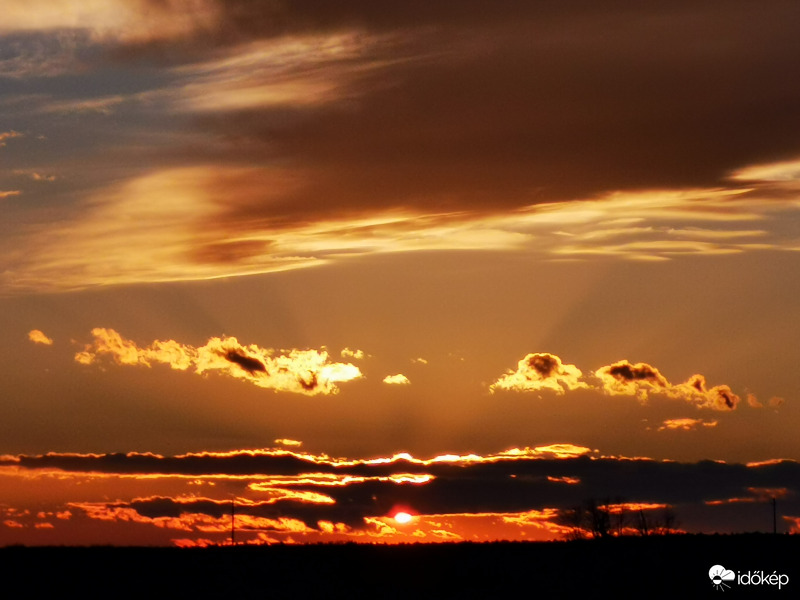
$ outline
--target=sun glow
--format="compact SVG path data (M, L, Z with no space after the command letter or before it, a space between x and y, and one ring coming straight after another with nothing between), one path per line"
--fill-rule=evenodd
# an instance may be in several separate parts
M413 518L412 515L406 512L399 512L394 515L394 519L397 523L402 524L406 524L412 521Z

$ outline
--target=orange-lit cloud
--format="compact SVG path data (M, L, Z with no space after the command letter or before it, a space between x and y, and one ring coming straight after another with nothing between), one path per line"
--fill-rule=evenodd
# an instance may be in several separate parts
M14 172L15 175L22 175L28 177L34 181L45 182L53 182L58 178L54 175L44 174L32 169L15 169Z
M13 130L4 132L0 132L0 147L6 146L6 140L24 136L23 134Z
M300 204L289 200L311 193L307 188L314 172L298 168L197 164L189 166L155 169L100 190L84 200L86 208L74 222L54 223L47 228L47 235L25 240L29 250L14 263L15 277L4 283L9 289L44 290L82 289L100 285L199 280L269 273L318 266L362 255L441 250L524 251L557 258L619 257L662 261L683 254L727 253L796 247L796 240L777 239L769 231L698 227L697 223L712 222L763 221L770 212L796 210L790 205L763 204L751 199L732 199L739 191L654 192L608 196L600 199L523 206L495 213L482 211L430 212L428 205L375 207L355 206L350 210L333 212L327 204L298 212ZM660 229L656 226L619 227L618 214L622 209L633 222L670 223ZM105 257L102 265L91 259L99 254ZM117 215L126 214L129 218L121 222Z
M374 57L392 43L391 36L385 39L378 35L365 35L363 31L343 31L301 36L288 36L258 40L231 47L224 55L215 57L210 60L177 68L174 72L181 82L169 96L175 110L192 112L209 113L291 106L295 108L323 104L358 94L352 85L367 71L379 69L387 65Z
M91 332L95 340L74 356L76 361L85 365L93 364L99 357L107 356L120 365L135 365L150 366L154 363L168 364L172 369L185 370L192 368L195 373L217 372L231 377L248 381L259 387L268 389L312 395L321 394L333 394L339 392L338 383L360 378L362 374L357 367L349 363L330 362L327 350L285 350L279 355L276 350L263 348L253 345L241 345L235 337L211 338L202 348L181 344L173 340L157 340L147 347L139 347L135 342L126 339L113 329L96 328Z
M561 395L567 390L587 388L587 384L581 381L582 373L575 365L564 364L559 357L548 353L530 353L519 361L516 371L510 371L495 382L490 387L491 392L500 389L519 391L530 391L551 390Z
M762 408L766 405L758 399L754 394L748 393L746 397L747 404L752 408ZM772 397L767 401L766 406L773 408L776 408L782 405L785 401L785 399L780 397Z
M53 340L46 335L40 330L35 329L28 332L28 339L34 343L38 344L47 345L53 345Z
M199 453L167 457L149 453L109 454L54 454L3 458L3 479L23 477L24 486L46 485L67 494L63 505L31 510L0 507L0 519L20 524L19 530L47 529L57 534L60 528L77 527L87 518L112 529L121 525L146 526L163 541L179 530L183 539L211 539L222 543L230 536L232 510L237 541L285 542L291 534L296 541L378 541L386 543L420 540L558 539L575 533L569 511L591 498L610 515L620 517L613 535L637 533L622 518L677 506L682 525L695 530L703 524L690 514L685 521L681 506L729 507L781 497L787 511L793 511L800 493L797 487L798 463L770 463L745 469L740 465L719 462L685 463L603 457L570 443L530 448L515 448L487 455L444 455L422 460L403 454L372 459L335 459L278 449ZM198 479L217 478L218 488L207 487L202 497L191 484ZM394 518L401 511L413 516L405 525ZM655 514L647 519L651 530L661 517ZM620 500L603 500L611 488ZM130 495L147 486L152 495ZM267 532L271 541L259 537Z
M565 483L571 485L580 484L580 479L576 477L567 477L569 476L559 477L547 476L548 481L561 483Z
M727 386L722 384L708 389L704 376L697 374L693 375L685 383L672 384L654 367L645 363L633 363L623 360L600 368L594 373L601 381L603 392L612 395L632 395L645 402L650 393L662 394L672 398L681 399L693 404L697 407L723 411L735 409L741 399Z
M217 15L214 3L208 0L169 0L165 2L152 2L144 0L86 0L79 3L47 0L7 0L4 5L4 17L0 30L4 32L22 32L72 30L89 31L92 37L100 41L109 39L131 43L177 37L208 28L214 21Z
M749 182L792 182L800 181L800 159L780 162L751 165L737 170L731 175L731 179Z
M661 426L658 429L658 431L673 430L682 430L686 431L695 429L699 426L706 427L716 427L719 422L715 420L711 421L704 421L703 419L685 418L677 418L663 421Z
M600 385L583 381L581 370L575 365L563 363L562 359L549 353L531 353L518 362L517 371L509 371L489 387L492 392L498 389L518 391L537 391L548 389L560 394L577 389L598 389L609 395L632 395L644 403L650 394L659 394L691 403L697 407L723 411L735 409L741 399L726 385L720 385L709 388L704 377L699 374L692 375L685 383L673 384L656 368L646 363L632 363L626 359L600 368L593 373ZM748 401L753 406L754 397ZM665 424L665 428L676 428L669 426Z
M280 438L273 441L277 444L284 446L298 447L302 446L302 441L284 438Z
M628 360L624 360L598 369L595 374L601 381L606 392L612 395L633 395L642 400L646 400L649 391L665 392L671 386L665 377L655 368L643 363L632 364Z
M408 385L411 383L407 376L399 373L398 374L386 376L382 381L387 384L398 385Z

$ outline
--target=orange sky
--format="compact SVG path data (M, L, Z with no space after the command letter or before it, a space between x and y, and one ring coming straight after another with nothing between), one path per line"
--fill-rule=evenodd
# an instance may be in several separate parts
M672 509L686 531L763 530L770 497L780 497L782 530L796 529L800 516L796 485L800 322L796 317L800 239L799 84L785 75L800 68L796 3L709 0L652 6L630 1L541 3L416 2L256 3L237 0L120 0L76 3L8 0L0 27L0 366L0 543L216 544L229 538L228 502L241 504L242 541L539 539L569 536L570 510L593 498L661 514ZM272 455L279 450L332 461L321 471L282 467L270 461L238 471L204 459L187 471L188 456ZM401 459L374 476L362 462L405 453L420 460ZM678 487L630 485L643 470ZM513 450L551 447L581 449L568 457ZM714 486L689 494L708 469L720 469ZM397 511L413 515L409 524L394 521Z

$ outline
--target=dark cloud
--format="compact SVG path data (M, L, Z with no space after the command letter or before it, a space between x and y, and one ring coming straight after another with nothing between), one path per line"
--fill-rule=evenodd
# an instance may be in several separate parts
M390 8L369 3L295 3L265 11L261 3L226 3L219 31L231 39L338 31L355 28L367 35L395 35L335 64L362 67L359 76L344 84L340 97L319 105L298 104L205 116L198 124L224 142L211 148L210 156L247 160L278 161L305 183L265 201L262 193L230 210L230 223L295 221L381 207L498 209L578 197L593 197L607 190L719 185L734 168L800 154L798 143L800 84L785 74L800 71L800 44L796 32L800 6L783 1L755 9L751 3L708 2L647 4L617 2L601 11L586 1L527 6L511 3L405 4ZM264 173L261 187L270 188L270 177Z
M668 382L660 373L657 369L644 363L638 363L634 365L627 361L622 361L601 369L602 373L608 374L618 381L627 382L640 382L645 381L656 387L668 387Z
M528 365L536 371L542 378L546 378L552 375L558 368L561 364L557 357L547 354L534 354L528 356Z
M258 359L246 355L240 351L235 349L229 350L223 355L225 359L237 365L252 375L256 373L266 373L267 371L266 366Z
M237 501L236 514L271 520L290 519L301 521L308 529L319 530L318 521L342 523L355 530L369 527L364 518L387 516L397 506L410 506L417 515L459 514L514 513L536 510L555 509L564 515L588 499L616 498L625 502L677 507L687 515L709 506L718 506L738 502L747 506L768 501L762 490L775 490L782 497L783 511L800 510L798 503L800 464L789 461L749 466L711 461L685 463L609 458L578 457L569 459L525 459L467 463L430 463L424 470L435 477L422 484L401 483L384 478L352 479L343 484L299 482L258 484L266 500ZM157 497L105 504L106 509L130 508L146 518L177 518L187 514L202 514L219 520L230 513L231 499ZM361 465L336 468L340 475L384 471L387 465ZM735 531L752 526L752 522L735 520L727 524L727 530ZM408 463L400 460L389 469L395 473L407 472ZM699 531L705 531L703 523L690 521L680 525ZM295 463L296 473L308 479L308 466ZM287 496L267 499L285 489ZM261 482L267 475L266 471L253 480Z

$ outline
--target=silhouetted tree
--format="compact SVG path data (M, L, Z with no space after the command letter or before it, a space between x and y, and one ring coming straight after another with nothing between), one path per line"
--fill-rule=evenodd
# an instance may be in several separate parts
M608 501L604 504L599 504L594 498L587 500L587 506L586 510L589 520L589 525L593 538L605 538L610 536L611 524Z
M644 510L640 509L637 516L636 523L636 528L638 532L642 536L647 536L651 534L652 530L648 517L645 514Z
M615 497L614 502L613 509L609 509L612 517L612 530L615 531L617 536L621 536L624 535L624 530L629 518L629 514L625 509L625 500L620 497Z
M585 506L578 506L566 511L565 516L566 523L570 526L570 530L566 537L570 540L574 540L585 539L587 536L586 523Z

